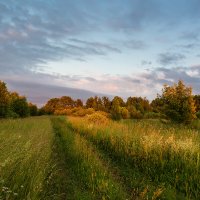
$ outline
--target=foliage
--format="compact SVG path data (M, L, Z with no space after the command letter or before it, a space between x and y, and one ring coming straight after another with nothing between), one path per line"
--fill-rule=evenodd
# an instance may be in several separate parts
M120 120L122 118L121 111L121 105L123 105L123 100L120 98L116 96L112 101L111 106L111 111L112 119L116 120Z
M75 102L75 106L78 107L83 107L83 103L81 99L77 99Z
M120 111L121 113L122 118L124 119L128 119L129 117L129 112L127 108L125 107L121 107L120 109L122 110Z
M111 107L111 102L108 97L104 96L102 97L103 111L108 112L110 111Z
M28 105L30 113L30 116L37 116L38 114L38 110L37 106L31 103L28 104Z
M108 157L108 161L112 168L119 169L114 173L122 179L127 191L133 191L128 189L135 188L130 199L184 199L198 199L200 192L199 183L200 185L200 172L199 157L200 145L199 147L200 138L197 130L191 129L183 125L168 123L170 124L163 124L156 120L151 121L147 120L133 121L135 120L125 120L121 122L123 123L110 121L108 122L110 123L99 126L94 124L92 127L87 124L84 119L78 118L69 118L70 122L70 127L93 144L99 152L103 153L103 158Z
M0 80L0 118L2 117L6 117L8 113L9 109L9 93L7 89L6 84Z
M30 112L28 103L26 99L26 97L17 95L12 95L11 100L11 105L10 105L13 112L17 114L20 117L26 117L30 115Z
M200 111L200 95L195 95L194 97L196 109L197 112Z
M127 100L126 104L127 108L129 108L133 107L138 111L140 111L140 113L148 112L152 110L151 109L149 102L146 98L138 97L129 97Z
M38 116L44 115L48 113L45 112L45 108L43 107L42 107L38 109Z
M148 112L144 114L144 118L147 119L158 119L162 117L163 116L159 113L155 112Z
M45 104L44 109L47 114L54 114L59 115L59 112L62 115L67 115L67 112L68 114L70 109L81 107L80 108L83 106L83 102L80 99L74 100L70 97L68 96L63 96L60 98L55 98L49 99L47 103Z
M107 114L102 112L96 112L94 113L86 116L88 117L86 118L88 122L89 123L93 123L99 125L103 124L107 124L109 120L108 119Z
M30 113L32 116L36 116L37 114L37 106L27 102L27 100L25 96L21 96L16 92L10 92L8 91L5 83L0 80L0 118L3 117L3 118L7 117L10 118L25 117L29 116Z
M175 85L171 86L164 85L163 93L161 97L164 103L164 106L163 111L166 116L173 121L178 122L188 123L192 121L192 120L196 118L195 113L195 103L192 94L192 88L190 87L186 87L183 82L184 81L179 81L178 84L173 84Z
M196 114L197 118L200 119L200 112L199 110Z
M164 102L162 98L158 95L151 103L150 106L151 104L152 111L158 113L162 113L162 110L164 106Z

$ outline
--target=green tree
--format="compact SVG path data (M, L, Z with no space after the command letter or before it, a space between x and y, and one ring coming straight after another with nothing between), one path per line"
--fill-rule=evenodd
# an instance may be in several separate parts
M86 108L93 108L93 105L94 99L95 98L91 97L87 99L86 104Z
M121 107L121 115L123 119L128 119L129 117L129 112L127 108L123 107Z
M125 104L122 98L118 96L115 96L112 101L112 102L117 101L118 101L120 107L125 107Z
M75 106L78 107L83 107L83 103L81 99L77 99L75 102Z
M158 113L162 113L162 110L164 106L164 102L162 98L158 95L157 96L151 103L151 107L153 112Z
M130 107L133 107L138 111L143 114L146 112L147 112L151 111L151 107L148 100L146 98L138 97L129 97L127 100L126 105L128 109L133 109Z
M97 103L97 110L99 111L103 111L104 109L102 99L99 97L98 96Z
M122 117L121 112L121 108L120 104L122 104L121 98L117 96L112 100L111 107L111 114L113 119L116 120L120 120Z
M26 117L30 115L29 105L28 104L26 97L22 96L14 96L16 97L12 97L11 103L11 107L12 111L18 115L20 117Z
M164 85L163 92L161 98L162 98L164 103L164 107L163 111L166 116L173 121L181 123L188 123L192 121L192 120L196 118L195 111L196 113L195 103L192 93L192 88L190 87L186 87L183 82L183 81L179 80L178 84L174 84L173 86Z
M57 108L59 103L59 98L53 98L49 100L48 101L45 105L44 108L45 113L48 114L53 114Z
M9 111L9 105L10 101L9 97L9 93L7 89L6 84L2 81L0 79L0 117L6 117Z
M100 98L96 96L95 97L91 97L87 99L86 104L86 108L92 108L97 111L98 109L98 99ZM99 103L100 108L102 106L100 104L102 103L100 102L99 101L100 105Z
M68 108L73 108L75 105L75 103L73 99L69 96L62 96L59 100L57 106L56 105L57 109L62 109L60 110Z
M38 110L37 106L31 103L28 104L30 112L30 116L37 116L38 114Z
M196 109L196 111L200 111L200 95L195 95L194 97Z
M110 112L111 106L111 102L108 97L104 96L103 95L102 100L103 108L105 112Z

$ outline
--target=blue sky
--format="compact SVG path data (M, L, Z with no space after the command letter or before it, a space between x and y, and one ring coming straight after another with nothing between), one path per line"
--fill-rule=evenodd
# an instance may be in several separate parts
M119 95L125 98L129 96L145 96L150 99L155 98L157 93L161 93L163 83L172 84L180 79L184 80L186 84L192 86L195 94L200 94L200 0L170 0L166 1L156 0L72 0L33 0L9 0L5 1L1 0L0 5L0 78L6 82L10 90L16 90L38 105L42 105L49 98L57 96L70 95L75 98L85 99L89 96L97 94Z

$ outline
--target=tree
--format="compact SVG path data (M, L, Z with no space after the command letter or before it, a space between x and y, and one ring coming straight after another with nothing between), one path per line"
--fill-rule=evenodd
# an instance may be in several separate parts
M45 108L43 107L42 107L38 109L38 116L44 115L47 114L49 114L45 112Z
M97 110L99 111L103 111L104 109L102 99L99 97L98 96L97 103Z
M93 105L94 99L95 98L91 97L87 99L86 104L86 108L93 108Z
M75 102L74 101L71 97L67 96L62 96L59 100L58 104L57 105L57 109L62 109L60 110L68 108L73 108L75 106Z
M30 115L30 112L28 103L26 97L17 95L17 93L13 93L12 95L11 106L12 111L15 113L20 117L26 117Z
M162 98L158 95L157 96L151 103L152 111L156 113L161 113L164 106L164 103Z
M195 95L194 97L196 109L196 111L200 111L200 95Z
M103 95L102 100L103 108L105 112L110 112L111 106L111 102L108 97L104 96Z
M28 104L30 112L30 116L37 116L38 114L38 110L37 106L31 103Z
M129 117L129 112L127 108L123 107L121 107L121 115L123 119L128 119Z
M58 105L59 101L59 98L53 98L49 100L48 101L44 107L44 110L46 114L52 114L56 111L54 110L57 110Z
M133 106L137 111L138 111L143 114L146 112L147 112L151 111L151 107L148 100L146 98L138 97L129 97L127 100L126 105L129 111L130 111L130 108L131 110Z
M112 118L115 120L120 120L122 117L121 112L121 108L120 104L121 102L121 98L120 98L116 96L117 97L114 97L113 101L112 99L111 112Z
M91 97L87 99L86 104L86 108L92 108L97 111L98 109L98 99L99 99L96 95L95 97Z
M188 123L192 121L192 120L196 118L195 111L196 113L195 102L193 98L192 92L192 88L190 87L186 87L183 82L183 81L179 80L178 84L174 84L173 86L164 85L163 92L161 98L163 99L164 105L163 111L166 116L173 121L181 123Z
M75 106L78 107L83 107L83 103L81 99L77 99L75 102Z
M118 101L120 107L125 107L125 104L122 98L118 96L115 96L112 101L112 102L117 101Z
M7 89L6 84L2 81L0 79L0 117L6 117L7 113L8 115L10 99L9 98L9 93Z

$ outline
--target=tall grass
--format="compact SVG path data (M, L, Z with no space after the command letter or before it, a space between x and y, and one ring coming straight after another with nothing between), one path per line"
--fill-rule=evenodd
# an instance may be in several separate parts
M75 132L74 132L68 128L65 119L61 118L53 118L52 120L53 126L57 134L60 138L60 143L62 143L64 154L65 152L66 166L70 169L71 175L74 179L74 181L78 180L79 183L79 191L82 190L83 193L75 191L76 193L72 198L72 194L70 199L110 199L117 200L126 199L127 194L124 191L122 186L115 180L114 180L107 167L105 163L102 162L101 158L95 148L88 143L85 139Z
M36 118L31 118L11 120L1 120L0 123L0 199L40 199L42 194L44 191L44 180L46 179L47 173L49 167L52 150L51 148L53 139L53 135L50 120L46 117L38 117Z
M200 145L200 139L199 132L184 126L172 125L164 125L157 121L139 121L141 122L128 121L123 123L113 122L112 121L108 124L98 125L84 119L71 117L69 126L90 140L98 147L108 154L114 160L120 163L126 163L129 167L129 172L124 176L129 176L128 180L133 190L135 190L135 178L134 173L137 172L147 181L147 190L145 195L147 199L151 196L152 199L157 198L156 195L167 199L198 199L200 196L200 167L199 163ZM148 193L149 188L149 184L158 186L156 191ZM140 188L138 184L138 194L141 193L144 187Z

